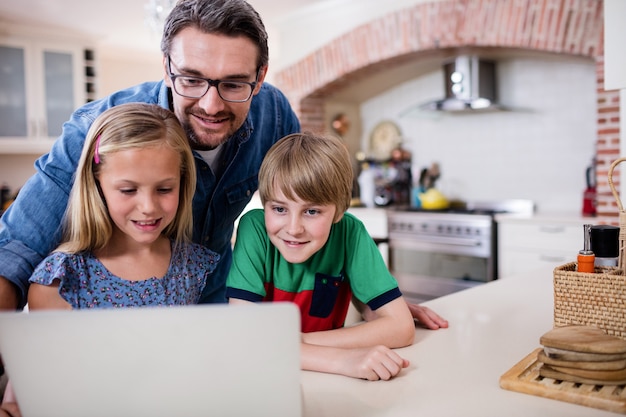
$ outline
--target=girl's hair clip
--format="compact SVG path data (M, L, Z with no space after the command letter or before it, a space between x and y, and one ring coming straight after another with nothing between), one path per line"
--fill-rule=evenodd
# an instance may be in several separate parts
M94 160L95 164L100 164L100 160L99 149L101 135L98 135L96 139L95 146L94 156Z

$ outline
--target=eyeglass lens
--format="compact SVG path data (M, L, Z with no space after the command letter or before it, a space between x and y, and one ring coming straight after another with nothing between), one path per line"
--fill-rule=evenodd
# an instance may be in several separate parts
M211 86L216 86L220 97L224 100L229 101L246 101L250 98L253 89L252 85L244 82L224 81L210 81L205 79L181 76L174 76L174 87L176 92L183 96L191 98L199 98L205 95Z

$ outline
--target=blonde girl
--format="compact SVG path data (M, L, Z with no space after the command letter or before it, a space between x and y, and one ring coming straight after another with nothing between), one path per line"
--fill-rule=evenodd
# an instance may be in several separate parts
M64 220L62 244L38 266L32 276L28 299L30 308L99 308L156 305L192 304L197 302L208 277L220 257L205 247L191 243L192 225L192 202L196 179L194 159L183 129L173 113L156 105L140 103L130 103L114 107L101 114L91 126L82 152Z

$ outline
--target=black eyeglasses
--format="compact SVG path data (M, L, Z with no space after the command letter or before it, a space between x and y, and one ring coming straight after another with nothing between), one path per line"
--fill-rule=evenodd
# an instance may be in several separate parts
M204 96L212 86L216 88L221 99L228 102L234 102L239 103L248 101L251 97L254 89L257 85L257 81L253 82L234 81L224 80L214 80L206 78L176 74L173 74L171 68L171 60L168 54L167 60L169 76L172 81L174 91L181 96L189 98L200 98ZM259 68L257 71L257 80L258 76Z

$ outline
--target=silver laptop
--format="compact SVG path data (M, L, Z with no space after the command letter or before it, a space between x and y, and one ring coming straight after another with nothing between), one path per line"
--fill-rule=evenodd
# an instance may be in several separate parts
M208 305L177 307L11 313L0 313L0 352L24 417L68 417L127 416L131 417L214 416L300 416L302 412L300 377L300 313L292 303L263 303L249 306Z

